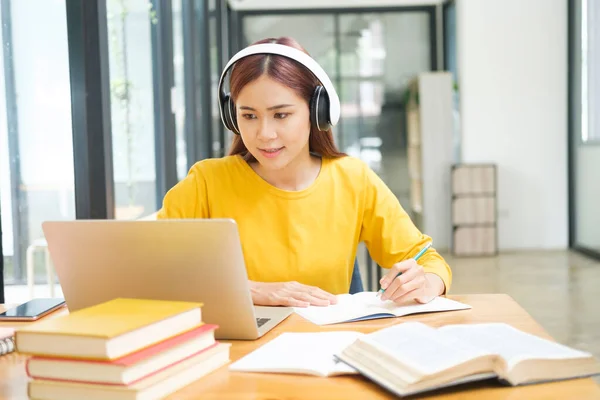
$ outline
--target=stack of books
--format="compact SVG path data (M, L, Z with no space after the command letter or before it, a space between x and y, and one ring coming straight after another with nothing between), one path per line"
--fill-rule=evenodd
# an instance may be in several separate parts
M31 379L28 384L28 394L30 398L51 400L88 399L160 399L186 386L229 362L229 345L215 341L214 332L217 326L203 323L200 303L132 299L116 299L94 306L76 311L70 314L44 320L15 331L15 341L17 352L31 356L26 363L27 374Z

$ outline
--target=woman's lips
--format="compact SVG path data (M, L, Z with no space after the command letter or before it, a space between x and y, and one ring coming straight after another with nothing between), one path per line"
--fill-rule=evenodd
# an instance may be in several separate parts
M264 157L269 158L274 158L278 156L282 151L284 148L285 147L281 147L279 148L259 149L260 152Z

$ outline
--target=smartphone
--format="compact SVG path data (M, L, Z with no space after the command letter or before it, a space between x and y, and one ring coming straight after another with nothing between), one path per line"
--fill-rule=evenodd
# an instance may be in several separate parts
M33 321L38 319L64 306L65 302L63 298L37 298L31 300L16 307L8 310L0 314L0 321Z

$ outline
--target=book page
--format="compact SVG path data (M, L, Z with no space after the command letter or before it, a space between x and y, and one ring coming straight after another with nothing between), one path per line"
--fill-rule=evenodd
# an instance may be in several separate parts
M293 373L326 376L345 374L354 374L358 372L346 364L337 361L333 355L348 346L363 334L359 332L347 331L333 331L331 332L301 333L286 332L235 362L229 368L233 371L258 372Z
M490 355L490 352L472 346L466 342L450 335L446 335L441 332L422 323L416 322L408 322L382 329L374 333L365 336L360 340L371 344L379 350L399 360L424 375L434 374L475 358Z
M357 319L378 318L401 316L418 313L435 312L466 309L471 308L470 306L459 302L442 297L437 297L430 302L425 304L420 304L413 300L408 301L402 304L398 304L390 300L383 301L377 294L377 292L362 292L353 295L345 294L337 296L338 300L338 304L332 305L326 307L312 306L304 308L294 308L295 312L310 321L318 325L322 325L346 322Z
M510 370L517 362L527 359L565 359L590 357L589 353L583 352L521 331L507 324L499 323L484 324L451 325L440 328L440 331L452 336L459 340L489 351L500 356L505 359Z
M348 294L337 295L338 302L337 304L324 307L323 306L295 307L294 311L301 316L310 321L318 325L324 325L344 322L371 315L385 313L389 316L393 316L392 309L396 308L393 302L385 302L376 296L376 292L363 292L352 295Z
M400 304L389 301L386 307L397 316L401 316L420 313L438 312L455 310L470 309L471 306L462 303L443 297L437 297L428 303L422 304L413 300Z

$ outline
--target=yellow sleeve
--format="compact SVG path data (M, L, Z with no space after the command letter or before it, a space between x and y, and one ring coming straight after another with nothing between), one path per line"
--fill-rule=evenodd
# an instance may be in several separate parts
M206 184L198 165L194 165L190 170L187 176L168 191L164 198L162 207L157 214L157 219L177 219L200 218L209 218L209 211Z
M413 257L432 239L419 231L401 205L397 198L379 177L370 168L366 167L363 220L360 240L365 242L371 256L381 267L389 268L396 263ZM438 275L443 281L448 293L452 280L452 273L450 267L433 246L417 261L426 271Z

